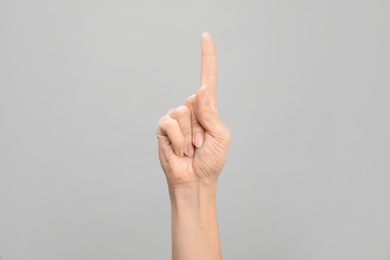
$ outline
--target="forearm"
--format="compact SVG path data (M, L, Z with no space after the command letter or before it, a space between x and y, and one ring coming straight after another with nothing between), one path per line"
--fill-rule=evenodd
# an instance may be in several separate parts
M216 184L205 184L195 183L181 189L169 189L170 195L172 215L172 260L190 260L194 259L211 260L215 260L222 259L221 254L216 209Z

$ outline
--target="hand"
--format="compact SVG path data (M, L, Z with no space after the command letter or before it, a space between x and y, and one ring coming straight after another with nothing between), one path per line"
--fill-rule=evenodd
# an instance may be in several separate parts
M156 133L158 138L159 156L160 162L165 173L169 187L174 189L194 183L216 183L225 162L231 137L230 129L219 118L216 100L217 73L216 50L213 39L209 33L205 32L201 38L202 61L201 74L201 82L200 87L195 95L190 96L183 105L170 110L166 115L160 118Z

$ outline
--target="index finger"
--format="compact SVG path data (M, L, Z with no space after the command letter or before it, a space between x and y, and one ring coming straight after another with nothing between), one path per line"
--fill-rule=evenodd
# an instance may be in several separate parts
M208 92L216 98L217 76L217 68L216 53L216 49L213 38L207 31L202 34L201 41L202 64L201 67L201 86L206 84Z

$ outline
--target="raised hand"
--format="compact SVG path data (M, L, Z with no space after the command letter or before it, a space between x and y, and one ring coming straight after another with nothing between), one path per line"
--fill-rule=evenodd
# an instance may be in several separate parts
M216 192L218 178L225 162L231 136L229 128L219 118L216 100L217 72L216 51L213 39L207 32L202 35L201 42L202 55L201 84L196 94L189 97L184 104L171 110L159 120L157 130L160 162L167 178L171 203L172 221L172 260L178 260L217 260L222 259L216 212Z
M201 36L201 45L202 61L200 87L195 95L190 96L183 105L177 107L170 110L165 116L161 117L158 123L157 132L160 162L164 171L170 188L179 188L192 183L216 183L225 162L231 137L230 129L221 121L219 116L216 99L217 77L217 71L216 50L214 41L210 34L206 32Z

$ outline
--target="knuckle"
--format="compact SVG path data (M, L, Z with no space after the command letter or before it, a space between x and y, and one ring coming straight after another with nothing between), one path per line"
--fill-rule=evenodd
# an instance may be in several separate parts
M192 140L192 133L193 132L189 131L185 133L183 133L184 137L187 142L191 140Z
M176 109L179 116L189 116L190 114L190 110L187 106L183 105L180 106L176 108L178 109Z
M161 117L160 117L158 121L158 126L161 126L163 124L164 118L165 116Z
M182 105L170 110L168 114L173 118L178 120L186 116L190 116L190 110L187 106L183 105Z
M231 135L231 130L227 127L225 127L224 134L224 139L228 141L232 140L231 139L232 133Z
M190 96L186 99L185 104L192 104L195 98L196 94L194 94Z
M167 130L171 130L171 129L176 127L176 120L172 119L168 120L165 121L165 125L167 129Z
M230 142L232 134L231 135L231 130L226 125L222 124L219 129L220 130L218 130L221 141L226 141L227 143Z
M210 68L206 68L208 69L204 69L202 72L203 76L204 76L210 79L215 79L217 78L217 74L216 76L217 72L216 69Z
M175 113L175 109L173 108L171 108L167 113L167 115L173 115Z
M227 129L227 134L226 132L227 136L227 139L230 140L231 140L232 134L230 129L228 127Z
M162 135L166 135L163 133L167 131L167 128L166 124L168 117L169 116L165 115L161 117L160 117L157 124L156 131L156 135L159 137L164 136Z
M197 120L193 120L191 124L191 128L197 130L203 129L202 128L202 127Z
M161 117L158 121L156 129L156 133L157 135L161 135L162 133L162 129L161 129L163 126L163 117Z
M166 123L169 118L169 116L167 115L165 115L161 117L158 121L158 126L162 126L161 127L165 126Z

